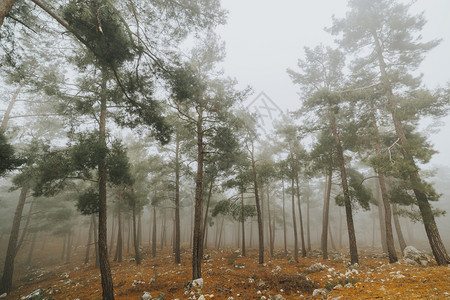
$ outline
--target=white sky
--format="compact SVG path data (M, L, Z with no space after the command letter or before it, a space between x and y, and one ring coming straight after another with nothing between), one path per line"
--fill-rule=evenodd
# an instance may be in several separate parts
M324 31L325 27L331 26L331 16L343 17L347 10L346 6L347 0L281 0L277 1L259 0L222 0L222 6L230 12L227 25L221 27L218 31L222 38L226 42L227 54L224 64L225 71L228 75L237 79L242 87L249 85L254 89L255 93L251 98L263 91L283 110L293 110L298 109L300 105L298 93L299 88L293 85L286 72L287 68L297 69L297 61L303 54L304 46L313 47L321 43L326 44L331 44L333 40L332 36ZM424 75L424 83L430 87L443 86L450 80L450 0L418 0L413 6L413 10L418 12L425 11L425 16L428 21L423 32L425 39L443 38L443 42L429 53L420 70ZM441 129L440 133L431 137L435 147L440 153L433 158L433 163L439 163L450 166L450 141L450 118L447 118L447 127Z

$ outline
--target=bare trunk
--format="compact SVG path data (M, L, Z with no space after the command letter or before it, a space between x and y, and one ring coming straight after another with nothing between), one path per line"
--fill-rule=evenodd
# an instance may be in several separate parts
M295 210L295 189L294 180L295 182L294 176L292 176L291 181L291 185L292 205L292 214L293 222L294 242L294 258L295 262L298 262L298 239L297 228Z
M328 239L329 217L329 208L331 195L332 177L332 167L330 166L327 171L324 198L323 215L322 224L321 247L323 258L324 259L328 259Z
M397 204L392 204L394 222L400 246L401 251L402 255L405 248L406 248L406 244L402 231L400 224L399 217L398 218Z
M376 200L377 200L378 218L380 229L380 236L382 249L384 253L387 253L389 251L387 250L386 233L385 223L383 220L385 219L383 209L383 207L379 198L378 196ZM378 188L377 191L378 193Z
M299 184L298 173L296 177L295 176L296 182L297 200L298 200L297 204L298 204L299 215L300 223L301 239L302 247L302 257L306 257L306 250L304 234L303 222L302 215L301 202Z
M135 261L137 265L139 265L141 261L140 257L139 248L138 233L136 215L136 204L133 200L132 214L133 222L133 243L135 254Z
M89 260L90 249L92 242L93 230L93 221L94 215L92 215L90 219L90 224L88 234L88 241L86 247L85 257L84 264L88 264Z
M310 200L309 195L306 196L307 214L307 219L306 223L307 227L307 251L311 251L311 240L310 223Z
M245 227L244 210L244 194L245 193L241 192L241 211L242 231L242 256L246 257L245 239Z
M123 189L124 188L120 187L118 193L118 204L117 211L118 227L117 238L116 251L114 261L121 262L123 258L122 255L123 246L122 229L123 225L122 224L122 219L121 206Z
M107 175L106 162L106 152L98 154L98 173L99 199L99 213L98 236L99 262L101 277L102 291L103 299L114 300L114 290L110 267L108 259L107 242L107 209L106 205L107 201L106 180ZM102 72L102 77L100 102L99 135L99 142L106 150L106 123L107 103L106 92L107 77L105 69Z
M334 114L330 107L328 107L328 117L329 117L332 134L334 139L337 152L337 157L340 169L342 186L344 198L344 202L346 214L347 226L349 240L350 252L351 264L359 263L355 231L352 212L351 201L349 193L348 184L345 165L345 161L342 147L338 130L336 123Z
M271 221L270 201L269 187L269 184L268 181L266 185L267 203L268 220L269 232L269 240L270 254L273 258L274 254L273 235Z
M207 230L207 222L209 209L211 197L212 195L212 191L214 180L211 178L209 189L208 196L205 213L204 220L202 228L203 244L203 246L201 250L201 256L199 257L203 258L203 248L207 247L206 246L206 240L205 238Z
M3 271L3 273L0 284L0 294L6 293L9 294L12 289L12 281L14 269L14 263L17 252L17 245L19 234L20 225L22 217L22 214L25 203L28 187L24 186L21 190L18 203L15 212L11 229L11 233L9 239Z
M94 242L95 260L95 268L99 268L99 256L98 239L98 231L97 220L94 216L93 220L94 230Z
M251 151L250 151L252 167L253 181L255 197L256 207L257 211L258 225L259 248L259 263L260 265L264 264L264 239L263 224L262 215L259 196L258 191L258 186L256 169L256 165L254 157L254 146L252 142L251 144Z
M72 231L68 231L70 232L67 235L67 248L66 259L66 263L70 263L71 255L72 243L73 239L73 235Z
M282 196L283 214L283 228L284 246L284 252L286 256L287 254L287 238L286 221L285 202L285 192L284 179L282 179Z
M115 213L113 213L112 220L112 227L111 231L110 242L108 256L111 256L114 242L115 228L116 224L115 219Z
M32 238L32 240L26 263L29 266L31 264L32 258L34 252L36 240L36 238L38 234L38 232L34 232Z
M19 241L17 245L17 249L16 251L17 253L20 249L22 245L26 235L28 234L28 229L31 218L32 211L36 201L36 198L33 198L27 216L24 228L23 228L21 236Z
M176 138L175 163L175 238L174 249L175 263L180 265L181 261L180 246L181 241L180 228L180 164L179 160L180 148L180 141L177 133Z
M156 208L157 207L153 206L153 226L152 243L152 257L156 257L156 252L157 236L157 231L156 224L157 226L156 217Z

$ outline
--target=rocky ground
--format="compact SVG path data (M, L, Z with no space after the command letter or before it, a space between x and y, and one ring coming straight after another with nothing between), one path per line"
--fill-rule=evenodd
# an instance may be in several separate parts
M329 260L323 261L318 252L312 252L305 258L300 257L298 263L293 262L292 254L285 255L280 250L272 258L266 252L266 264L258 265L257 250L250 250L244 258L238 250L234 250L207 251L202 269L203 279L198 282L191 282L191 265L189 252L182 253L182 264L175 265L169 251L164 251L154 258L144 251L144 258L141 265L137 266L130 255L122 263L110 262L115 286L116 299L150 299L150 295L155 299L234 299L398 299L450 299L450 267L438 267L433 259L426 255L418 256L416 263L411 260L402 260L394 264L388 264L388 258L373 251L360 251L360 265L349 266L349 256L339 253L331 253ZM72 263L47 267L19 269L15 281L15 290L5 299L24 299L33 292L42 296L34 299L101 299L101 282L99 270L90 265L83 265L79 256L75 255Z

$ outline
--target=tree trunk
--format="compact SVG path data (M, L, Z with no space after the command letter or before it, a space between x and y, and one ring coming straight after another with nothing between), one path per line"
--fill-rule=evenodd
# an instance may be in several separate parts
M142 211L139 211L137 221L137 242L138 250L142 244Z
M90 249L92 241L92 234L94 229L93 228L93 221L94 215L92 215L90 219L91 219L88 234L88 241L86 247L85 257L84 264L88 264L89 260Z
M219 249L221 244L222 236L224 221L225 217L223 215L221 224L220 228L218 242L216 248Z
M176 134L176 138L175 161L175 238L174 249L175 263L180 265L181 261L180 246L181 241L180 228L180 164L179 160L180 148L180 140L178 134Z
M292 175L291 181L291 185L292 205L292 214L293 222L294 242L294 258L295 262L298 262L298 238L296 221L295 208L295 187L294 183L295 179L294 180L294 175Z
M399 219L398 214L397 208L397 204L393 203L395 204L392 204L394 222L399 242L402 255L403 255L403 252L406 247L406 243L403 235Z
M113 211L112 221L112 225L110 238L110 242L108 256L111 256L114 242L115 229L116 225L115 218L115 214Z
M107 239L107 197L106 182L107 178L106 159L106 150L98 153L98 173L99 199L99 212L98 235L99 262L101 277L102 291L103 299L114 300L114 290L109 261L108 262ZM102 76L100 102L99 134L99 144L106 149L106 125L107 103L107 75L105 70L102 70Z
M12 289L12 281L14 269L14 263L17 252L17 244L19 235L20 225L22 217L22 214L25 203L28 187L24 186L21 190L18 203L15 212L11 229L11 233L9 239L6 255L3 271L3 273L0 284L0 294L6 293L9 294Z
M251 146L251 152L250 150L252 168L253 180L254 189L256 206L257 212L258 226L259 248L259 263L260 265L264 264L264 241L263 224L262 215L259 196L258 191L258 186L256 169L256 165L254 157L254 145L252 141Z
M157 226L156 217L156 208L157 207L153 206L153 223L152 246L152 257L156 257L156 253L157 235L157 231L156 224Z
M311 240L310 223L310 203L309 192L306 197L307 213L307 219L306 223L307 227L307 251L311 251Z
M269 240L270 254L272 258L274 256L274 254L273 235L271 221L270 202L269 185L268 181L266 185L267 203L268 220L269 232Z
M61 254L61 261L63 261L65 256L66 250L67 238L67 234L64 234L63 242L63 246Z
M38 232L34 232L33 234L32 241L30 247L30 248L26 262L27 265L30 266L32 259L33 254L35 247L36 238L38 234Z
M378 218L379 223L380 227L380 236L382 249L384 253L387 253L388 252L387 248L386 235L386 230L385 223L383 220L385 219L383 209L383 207L379 198L378 196L376 199L377 200ZM377 194L379 190L377 188Z
M242 256L246 257L245 239L245 226L244 209L244 194L245 193L241 192L241 211L242 231Z
M397 136L401 145L401 151L405 160L410 166L411 170L409 176L412 188L418 203L427 236L434 256L438 265L446 265L450 263L450 258L441 239L427 195L423 192L424 186L417 167L408 145L408 141L403 128L403 125L400 119L397 115L397 108L394 101L394 96L391 83L386 68L386 64L384 60L382 47L376 32L372 31L371 33L375 43L375 49L378 56L379 68L381 76L381 80L384 85L388 105L392 118Z
M116 251L114 261L121 262L123 258L122 255L123 246L122 229L122 215L121 211L123 187L120 187L118 193L118 200L117 213L118 225L117 240Z
M352 212L351 202L349 193L348 184L345 165L345 161L342 147L338 130L335 119L334 113L329 105L328 110L328 116L330 121L330 125L332 133L334 139L337 152L337 157L339 165L341 175L341 179L344 197L344 202L346 214L347 226L349 241L350 250L351 264L359 263L355 231L354 226Z
M22 231L22 233L18 243L17 246L16 252L18 252L20 249L22 245L26 235L28 234L28 229L31 218L32 211L36 201L36 198L33 198L33 199L29 208L29 209L24 227Z
M283 228L284 246L284 252L286 256L287 254L287 238L286 221L285 202L285 194L284 177L282 180L282 197L283 215Z
M328 222L328 228L330 240L332 249L335 250L337 250L334 240L331 228L330 222Z
M94 241L95 259L95 268L99 268L99 255L98 238L98 229L97 220L94 215L93 219L94 233Z
M329 208L331 195L332 177L332 167L331 164L327 171L324 198L323 215L322 224L321 247L323 258L324 259L328 259L328 247L327 242L328 244L329 212Z
M298 173L295 178L296 180L296 187L297 197L298 203L297 201L298 206L300 223L301 238L302 248L302 257L306 257L306 250L304 234L303 222L302 215L301 202L300 197L300 193L299 184Z
M73 235L72 231L69 231L67 235L67 247L66 260L66 264L70 263L71 255L72 243L73 239Z
M136 215L136 204L134 200L133 203L132 211L133 227L133 243L135 254L135 261L137 265L140 265L141 260L140 257L139 248L138 233Z
M211 179L209 189L208 196L205 213L203 224L201 232L202 232L203 242L203 246L201 252L201 256L199 257L203 258L203 249L206 245L205 237L207 230L207 222L209 209L211 197L212 195L212 190L214 181L212 177Z
M386 240L386 244L389 257L389 262L394 263L398 261L397 255L395 250L393 234L391 221L392 217L390 203L387 194L387 189L385 179L383 173L379 170L377 170L378 179L381 192L381 197L384 208L384 218L386 235L385 236ZM372 106L372 116L373 126L375 133L376 140L375 143L377 156L381 156L381 152L380 141L381 140L375 116L375 108L376 107Z

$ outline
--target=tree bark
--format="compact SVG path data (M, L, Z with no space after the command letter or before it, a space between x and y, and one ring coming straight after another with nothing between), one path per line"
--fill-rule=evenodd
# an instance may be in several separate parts
M206 206L205 215L203 220L203 224L201 232L202 232L203 246L201 252L201 256L199 257L203 258L203 248L207 247L206 246L206 238L205 240L207 229L207 221L210 203L211 198L212 194L212 191L214 180L212 177L211 179L208 193L208 197Z
M287 238L286 221L285 202L285 192L284 179L282 179L282 198L283 216L283 228L284 246L284 252L286 256L287 254Z
M113 213L112 220L112 225L110 238L110 242L108 256L111 256L114 243L115 228L116 226L115 217L115 213Z
M94 215L92 215L90 219L91 219L88 234L88 241L86 247L85 257L84 264L88 264L89 260L90 248L92 243L93 227L93 221Z
M332 180L332 167L331 164L327 171L324 197L323 214L322 224L321 247L323 259L328 259L328 239L329 217L329 209L331 192Z
M23 86L19 86L15 93L14 93L13 97L8 105L8 106L4 114L4 115L1 126L1 131L6 131L7 125L9 121L10 117L10 114L15 103L22 87ZM1 2L4 2L0 4L0 26L1 28L1 24L2 6L8 3L7 2L6 0Z
M292 214L293 222L294 242L294 258L295 262L298 262L298 238L296 221L295 208L295 187L294 183L295 179L293 174L291 180L291 185L292 205Z
M306 222L307 228L306 232L307 230L307 251L311 251L311 240L310 223L310 200L309 195L308 193L306 197L307 213L307 220Z
M406 244L402 231L398 215L397 206L398 205L394 203L393 205L392 203L394 222L397 234L400 247L402 255L403 255L403 252L406 247Z
M297 197L298 203L297 201L299 213L300 228L301 234L302 252L302 257L306 257L306 247L305 242L304 231L302 215L300 192L299 184L298 173L295 178L296 180L296 185Z
M378 196L376 199L377 200L378 220L380 228L380 237L382 249L384 253L387 253L388 252L386 239L386 230L385 223L383 220L385 219L384 215L383 206ZM377 188L377 194L379 190Z
M22 186L20 194L19 199L14 216L9 239L6 255L3 271L3 273L0 284L0 294L6 293L9 294L12 289L12 281L14 269L14 263L17 252L17 244L19 236L20 225L22 217L22 214L25 203L28 187L26 186Z
M181 261L180 246L181 241L180 228L180 164L179 160L180 148L180 140L178 134L176 136L175 163L175 238L174 249L175 263L180 265Z
M269 232L269 240L270 254L273 258L274 254L273 235L271 221L270 203L269 184L267 181L266 185L267 203L268 220Z
M156 208L157 207L153 206L153 223L152 246L152 257L156 257L156 253L157 237L157 231L156 224L157 226L156 217Z
M251 148L250 152L252 168L253 180L255 199L256 206L257 212L258 227L259 247L259 263L260 265L264 264L264 239L263 224L262 215L259 196L258 191L258 185L256 169L256 165L254 155L254 145L252 141L251 143Z
M30 266L32 259L33 254L34 252L36 240L36 238L38 234L38 232L34 232L32 238L32 240L26 263L29 267Z
M336 148L338 161L341 175L341 179L344 197L344 202L346 214L347 226L348 233L349 239L350 252L351 264L359 263L355 231L352 213L351 201L349 193L348 184L345 165L345 161L342 147L338 130L335 119L334 113L329 105L328 110L328 114L330 125Z
M241 211L242 231L242 256L246 256L245 238L245 227L244 210L244 194L245 193L241 192Z
M139 246L138 233L136 215L136 204L134 200L133 203L132 211L133 225L133 243L135 254L135 261L137 265L140 265L141 259L140 260Z
M120 187L118 193L118 202L117 211L118 227L117 238L116 251L114 261L121 262L123 258L122 255L123 249L122 224L122 211L121 213L122 197L123 189L124 188Z
M99 263L101 276L102 292L103 299L112 300L114 299L114 290L109 261L108 262L107 239L107 209L106 205L107 201L106 180L107 175L106 162L106 151L99 154L98 170L99 202L99 212L98 235ZM106 125L107 103L107 86L106 88L107 80L107 75L104 69L102 73L101 92L100 99L99 142L106 150Z

